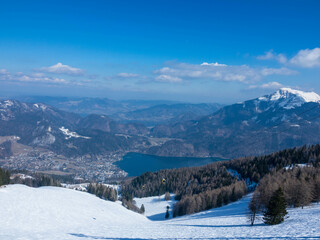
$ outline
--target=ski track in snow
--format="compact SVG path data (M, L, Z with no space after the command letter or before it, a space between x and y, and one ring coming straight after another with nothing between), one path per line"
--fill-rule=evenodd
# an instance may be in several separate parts
M117 203L102 200L88 193L68 189L53 187L32 188L22 185L11 185L0 188L0 240L7 240L63 240L116 239L123 240L136 239L140 240L151 239L159 239L163 240L174 239L188 240L193 239L208 239L212 240L219 239L264 240L283 239L320 239L320 203L301 209L289 209L289 217L284 223L274 226L267 226L258 220L254 226L250 226L246 216L247 206L251 196L247 196L239 201L220 208L164 221L152 221L145 216L129 211ZM163 210L164 217L166 202L157 201L158 197L137 200L137 202L145 204L147 216L153 216ZM154 205L155 210L147 210Z

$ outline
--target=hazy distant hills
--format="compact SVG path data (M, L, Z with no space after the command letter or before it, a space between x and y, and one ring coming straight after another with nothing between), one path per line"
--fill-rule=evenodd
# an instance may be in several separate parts
M111 115L133 111L140 109L144 109L158 105L165 104L173 104L178 103L173 101L159 100L130 100L118 101L106 98L75 97L60 97L38 96L30 96L26 97L20 97L16 99L25 102L35 103L40 102L57 108L65 111L72 112L84 115L93 114L98 114Z
M138 135L146 135L149 133L149 129L145 126L143 124L137 123L129 123L123 124L116 121L107 116L103 115L90 114L79 121L78 126L80 128L86 129L99 130L105 132L117 134Z
M320 110L319 106L320 96L314 93L309 93L288 89L281 89L275 93L255 99L223 107L215 113L202 118L196 121L189 121L166 125L161 125L157 126L151 130L151 135L158 137L166 137L178 139L167 142L161 146L149 148L147 152L151 154L166 156L174 156L178 154L181 156L212 156L235 157L250 155L258 155L267 153L286 148L308 144L319 143L320 139Z
M204 104L206 103L199 104L181 103L179 104L164 104L158 105L143 109L141 109L124 113L117 114L113 117L121 121L127 121L131 122L134 121L153 126L159 124L167 123L169 122L173 123L177 122L190 120L194 120L203 116L216 112L223 105L217 104Z
M170 122L175 122L199 119L197 118L208 115L218 110L223 105L214 103L212 104L201 103L203 104L180 103L171 101L159 100L160 101L135 100L117 101L105 98L78 98L56 97L22 97L18 99L24 102L37 103L38 102L52 106L64 111L76 113L81 115L100 114L109 116L113 119L123 123L136 122L149 126L153 126Z

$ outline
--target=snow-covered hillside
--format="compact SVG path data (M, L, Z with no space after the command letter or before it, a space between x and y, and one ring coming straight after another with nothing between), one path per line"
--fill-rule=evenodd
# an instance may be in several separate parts
M249 196L235 203L219 208L196 214L173 219L166 221L152 221L142 215L134 213L124 208L120 204L102 200L90 194L73 190L53 187L31 188L20 185L11 185L0 188L0 239L8 240L55 239L59 240L80 239L138 239L142 240L147 239L262 239L320 239L320 229L318 225L320 220L320 205L316 205L302 209L289 210L290 217L282 224L275 226L267 226L259 222L253 227L249 226L246 217L246 210L249 200Z
M165 201L164 196L165 198L165 194L159 197L154 197L138 198L134 198L134 202L135 201L137 206L140 208L142 204L143 204L145 208L145 213L143 214L151 220L156 221L166 220L165 219L165 215L167 208L168 205L169 207L169 218L172 218L172 212L174 204L178 201L174 200L174 194L171 194L171 197L169 201Z

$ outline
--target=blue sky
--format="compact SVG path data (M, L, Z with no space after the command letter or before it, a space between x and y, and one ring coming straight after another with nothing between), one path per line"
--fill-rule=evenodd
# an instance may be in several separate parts
M1 1L0 14L0 94L4 96L25 95L93 96L119 99L164 99L197 102L213 102L230 103L269 93L280 87L289 87L320 92L320 29L320 1L274 1L228 1L81 1L77 1Z

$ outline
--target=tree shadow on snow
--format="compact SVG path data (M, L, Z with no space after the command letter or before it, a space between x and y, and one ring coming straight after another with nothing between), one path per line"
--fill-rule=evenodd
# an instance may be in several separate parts
M184 224L175 224L173 225L179 226L196 227L202 227L217 228L221 228L238 227L249 227L263 226L267 226L267 225L262 223L260 224L255 224L252 226L250 224L234 225L194 225L190 224L192 225Z
M252 240L274 240L278 239L291 240L295 240L316 239L320 239L320 236L314 236L306 237L308 236L300 237L288 237L277 236L273 237L221 237L213 238L215 237L198 238L196 239L202 240L200 239L215 240L247 240L245 239ZM109 237L95 236L87 235L83 234L69 233L70 235L75 237L91 239L104 240L150 240L150 238L115 238ZM163 240L191 240L196 238L158 238L156 239Z
M153 221L163 221L167 220L165 218L165 214L167 213L163 212L165 213L160 213L149 216L147 216L147 218ZM170 214L171 215L172 215L171 211Z
M247 196L240 200L218 208L214 208L206 211L193 214L188 216L188 219L196 219L213 218L220 217L218 218L223 218L239 216L240 217L247 216L248 214L248 205L250 200L250 196ZM178 217L177 216L176 221L184 221L186 220L186 216L181 216L183 217Z

